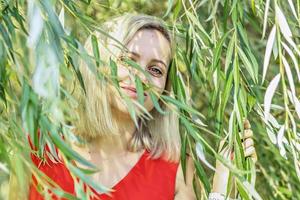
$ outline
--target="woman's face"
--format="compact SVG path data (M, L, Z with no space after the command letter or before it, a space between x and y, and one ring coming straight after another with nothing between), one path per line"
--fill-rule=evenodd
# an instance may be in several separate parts
M168 70L169 65L171 56L171 49L169 41L166 38L161 32L155 29L141 29L136 33L126 46L128 51L120 56L121 60L125 57L125 58L130 59L137 63L145 73L146 73L150 76L147 76L141 71L125 65L124 63L118 64L118 78L121 92L128 96L133 100L137 100L138 97L134 80L134 76L138 76L143 83L151 87L157 94L161 95L165 88ZM118 97L112 99L112 107L124 113L128 113L128 112L123 100L114 92L113 96ZM147 111L151 111L154 107L153 103L150 98L148 90L144 91L144 106Z

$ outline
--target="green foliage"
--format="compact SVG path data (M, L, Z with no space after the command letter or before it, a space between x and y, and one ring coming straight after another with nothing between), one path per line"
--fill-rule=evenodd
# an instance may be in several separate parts
M91 37L94 56L90 57L84 49L82 44L95 29L106 35L99 25L113 16L129 12L140 12L164 18L177 38L177 47L169 75L172 81L175 97L162 96L160 100L177 107L181 126L182 150L182 166L185 171L185 152L190 152L196 167L196 182L200 182L203 187L197 197L204 198L209 193L213 170L208 166L218 158L229 168L236 181L229 185L237 188L240 198L245 199L300 199L300 131L300 107L299 94L300 71L299 67L300 47L300 1L260 0L223 0L209 1L179 0L175 1L97 0L68 1L64 0L0 0L0 175L0 198L7 194L9 175L15 174L21 186L26 184L24 171L29 170L38 176L38 171L29 160L28 156L30 152L43 157L46 142L53 158L57 157L55 146L61 151L72 173L82 180L76 185L77 194L83 199L88 197L82 192L82 183L86 182L101 191L106 191L104 187L91 181L86 175L92 172L96 168L70 148L69 141L75 137L68 123L72 118L72 110L75 103L71 93L62 83L76 78L80 88L85 88L78 66L81 58L102 81L103 77L117 85L116 74L117 64L111 59L112 77L98 71L102 64L96 37ZM243 118L248 118L252 125L258 158L256 167L248 160L243 159L243 153L239 132L243 130ZM216 151L221 138L225 138L228 145L235 149L235 163L230 163L222 158ZM139 78L135 79L139 95L139 103L143 102L143 92L145 87ZM151 97L157 110L164 114L156 94L151 93ZM72 165L71 160L76 160L90 169L82 169ZM28 143L27 134L29 134L36 151L31 150ZM55 194L74 198L56 189ZM131 116L136 120L135 109L130 109ZM128 64L139 70L138 66L128 60ZM130 108L135 105L127 99ZM42 182L46 187L51 188L49 184Z

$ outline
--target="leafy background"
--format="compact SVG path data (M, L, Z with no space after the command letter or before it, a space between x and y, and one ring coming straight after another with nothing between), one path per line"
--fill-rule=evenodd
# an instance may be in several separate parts
M299 86L300 77L299 68L300 47L299 43L300 7L300 0L200 0L137 1L131 0L117 1L83 0L78 1L56 0L1 0L0 7L0 185L0 198L7 198L9 177L14 175L21 189L27 184L26 172L29 171L38 177L42 177L30 161L28 156L30 152L40 156L44 154L44 145L48 144L52 157L57 157L54 145L63 153L65 161L73 174L81 178L76 187L77 196L81 199L89 198L82 193L82 183L86 182L98 190L105 190L102 186L91 181L84 175L90 171L76 168L69 161L75 159L88 167L93 167L70 148L68 142L74 138L70 124L73 118L72 109L78 104L72 95L72 91L65 88L63 83L77 79L77 87L83 86L78 66L80 59L84 60L93 71L101 76L98 65L101 58L95 49L93 56L88 56L83 47L84 40L95 30L101 31L100 25L111 17L125 13L143 13L157 16L166 20L177 39L176 53L172 67L172 80L176 95L175 99L163 99L179 108L182 142L182 152L186 151L191 152L196 168L195 186L197 181L202 185L197 193L199 199L205 199L211 187L213 170L209 167L215 162L215 158L219 159L229 167L236 181L230 184L239 191L239 197L243 199L300 199L300 165L299 158L300 144L299 121L300 117ZM242 128L243 117L249 119L253 129L258 161L255 166L248 160L243 159L239 132ZM231 164L222 159L216 152L220 138L225 138L230 146L236 149L236 161ZM34 151L30 149L26 132L30 135L33 144L37 147ZM53 191L60 196L73 197L58 190ZM49 184L41 179L45 188L52 188ZM185 156L182 156L183 169L184 167ZM42 132L38 138L38 128ZM94 38L93 45L98 45ZM63 134L65 141L60 138Z

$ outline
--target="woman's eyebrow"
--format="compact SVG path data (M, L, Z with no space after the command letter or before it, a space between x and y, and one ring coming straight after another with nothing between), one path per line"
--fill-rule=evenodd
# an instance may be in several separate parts
M166 63L161 60L157 59L152 59L151 62L155 62L160 63L163 65L164 65L165 68L167 68L167 67Z
M164 65L165 68L167 68L167 67L166 63L161 60L157 59L152 59L151 62L155 62L160 63L163 65ZM125 53L130 54L131 54L139 58L141 56L137 53L132 51L128 51Z

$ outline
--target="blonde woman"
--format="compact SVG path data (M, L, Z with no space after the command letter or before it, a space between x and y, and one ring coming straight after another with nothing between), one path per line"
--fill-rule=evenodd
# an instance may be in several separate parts
M76 128L75 132L86 141L85 144L73 144L73 149L101 170L91 176L93 181L113 190L108 194L95 192L94 199L135 200L191 200L196 199L192 185L194 170L193 161L189 158L187 163L186 182L180 165L180 139L177 116L175 111L159 102L161 107L166 110L166 114L162 114L155 108L150 96L150 90L159 95L172 95L171 83L168 77L170 63L172 59L174 48L172 37L162 21L152 16L127 14L106 23L103 27L111 37L106 36L96 32L101 59L108 64L111 60L117 60L117 82L120 88L120 92L112 83L106 82L102 79L98 79L84 63L80 67L87 94L77 93L80 105L77 111L79 120L74 123ZM54 163L49 160L47 164L38 165L39 169L49 177L68 193L75 194L74 180L63 162ZM210 195L210 199L224 199L229 171L222 164L218 163L213 185L213 189ZM142 93L144 109L136 103L132 104L138 120L136 125L130 112L126 98L135 102L139 97L134 81L137 76L148 88ZM251 131L248 129L245 135L244 150L247 156L255 156ZM45 198L36 190L37 182L34 177L29 192L29 200L35 200ZM142 69L130 67L125 64L127 58L139 65ZM92 55L93 50L90 38L86 42L86 50ZM39 164L39 160L33 156L33 163ZM147 112L151 114L147 119L142 118ZM103 67L103 73L109 72L108 67ZM49 194L52 198L56 198L53 194ZM80 167L80 163L75 164Z

